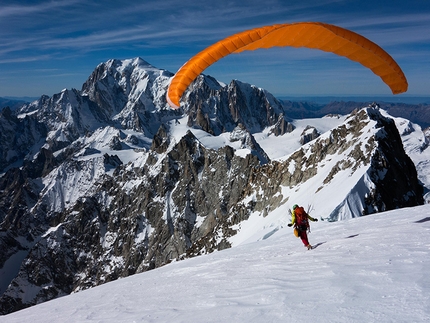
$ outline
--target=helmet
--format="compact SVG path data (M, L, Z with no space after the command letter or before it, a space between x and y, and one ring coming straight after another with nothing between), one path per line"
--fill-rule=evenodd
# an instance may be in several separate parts
M294 204L292 208L293 210L297 208L299 206L296 204Z

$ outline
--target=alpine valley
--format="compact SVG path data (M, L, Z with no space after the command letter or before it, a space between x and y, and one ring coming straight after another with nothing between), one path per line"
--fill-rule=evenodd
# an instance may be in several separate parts
M16 110L4 108L0 113L0 314L6 314L40 303L177 261L241 245L250 240L264 239L286 225L290 219L289 210L293 204L303 205L313 217L329 222L339 221L400 208L417 206L429 202L430 178L429 131L404 118L392 117L376 104L361 107L346 115L331 115L310 119L292 119L283 103L263 89L235 80L225 85L210 76L200 75L187 90L179 110L170 109L165 96L172 73L154 67L140 58L126 60L110 60L97 66L80 90L65 90L51 97L45 96Z

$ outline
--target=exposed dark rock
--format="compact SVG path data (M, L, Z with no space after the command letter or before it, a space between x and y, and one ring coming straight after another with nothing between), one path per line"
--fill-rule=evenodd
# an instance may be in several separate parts
M303 131L301 135L300 142L302 145L307 143L317 138L320 134L315 127L309 126L307 126Z

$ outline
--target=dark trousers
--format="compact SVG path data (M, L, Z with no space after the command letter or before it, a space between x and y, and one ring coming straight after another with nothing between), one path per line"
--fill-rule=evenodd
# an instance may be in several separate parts
M302 228L298 228L299 233L299 237L300 237L304 245L307 246L309 245L309 243L307 235L307 229L303 230L300 229Z

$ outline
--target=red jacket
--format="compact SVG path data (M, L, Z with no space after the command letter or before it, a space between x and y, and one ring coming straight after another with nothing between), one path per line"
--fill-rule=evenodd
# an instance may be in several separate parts
M300 227L304 226L309 227L309 223L308 220L315 221L317 221L316 220L306 213L303 207L296 207L292 212L292 224L294 224L294 227Z

